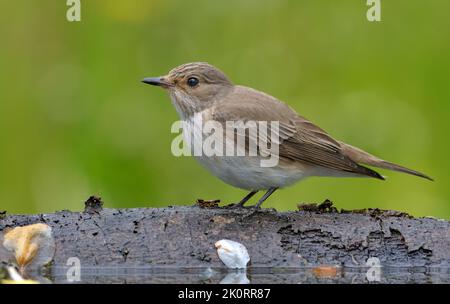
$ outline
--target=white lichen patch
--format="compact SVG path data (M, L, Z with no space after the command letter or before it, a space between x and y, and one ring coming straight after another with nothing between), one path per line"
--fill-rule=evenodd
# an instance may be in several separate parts
M243 244L230 240L223 239L215 243L215 247L217 248L217 252L219 257L224 264L229 268L234 269L245 269L250 259L248 252L246 248Z
M2 240L2 245L12 256L13 260L19 267L22 272L25 268L25 267L35 269L48 264L52 261L55 251L55 243L52 234L51 227L45 224L40 223L21 227L16 227L12 229L5 231Z

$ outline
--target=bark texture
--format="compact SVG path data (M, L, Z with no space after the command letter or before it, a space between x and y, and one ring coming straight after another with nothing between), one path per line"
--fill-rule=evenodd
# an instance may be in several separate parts
M90 204L84 212L61 211L52 214L30 215L0 215L0 232L6 228L38 223L51 225L56 244L56 250L53 263L54 267L65 267L69 257L78 257L84 267L184 267L224 267L217 255L214 243L222 238L240 242L246 246L251 258L250 268L267 267L285 268L320 265L337 265L352 267L364 265L369 257L377 257L384 266L407 267L425 266L448 267L450 263L450 225L448 221L430 218L413 218L403 213L373 209L357 211L338 211L333 208L314 208L305 205L302 211L280 213L272 209L265 209L255 212L251 209L232 209L203 203L199 206L182 206L162 208L118 209L102 209L101 205Z

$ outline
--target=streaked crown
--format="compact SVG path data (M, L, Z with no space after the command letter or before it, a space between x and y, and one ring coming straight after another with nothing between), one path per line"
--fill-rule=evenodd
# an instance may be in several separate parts
M217 68L205 62L195 62L191 63L187 63L179 66L171 70L168 75L169 79L176 84L191 77L196 77L201 78L200 81L201 83L202 79L204 83L231 85L231 83L223 72Z

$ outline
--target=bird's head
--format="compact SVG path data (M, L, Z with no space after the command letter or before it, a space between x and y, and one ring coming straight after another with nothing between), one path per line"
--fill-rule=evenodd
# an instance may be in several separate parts
M230 92L233 87L233 85L222 71L207 63L201 62L183 64L173 69L166 76L146 78L142 80L142 82L153 85L162 87L168 91L177 110L182 117L188 117L211 106L216 101Z

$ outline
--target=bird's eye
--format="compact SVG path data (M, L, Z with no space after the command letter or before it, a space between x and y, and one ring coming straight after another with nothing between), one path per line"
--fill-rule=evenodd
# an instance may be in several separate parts
M194 87L195 86L199 83L199 79L195 77L190 77L189 79L188 77L187 83L190 87Z

